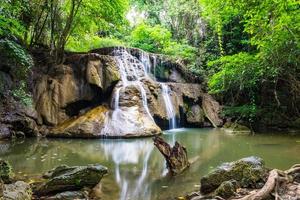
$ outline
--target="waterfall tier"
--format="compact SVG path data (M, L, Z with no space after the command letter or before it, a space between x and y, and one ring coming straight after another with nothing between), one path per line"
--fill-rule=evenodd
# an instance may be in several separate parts
M185 72L184 67L177 63L173 63L159 55L151 54L137 49L119 48L99 49L87 54L70 55L62 65L51 68L46 74L42 74L35 82L35 92L36 106L40 123L55 126L48 131L50 136L95 138L96 137L140 137L157 135L161 133L161 129L170 129L182 126L194 127L217 126L223 123L218 117L219 108L217 102L210 96L202 92L201 84L195 82L195 78Z

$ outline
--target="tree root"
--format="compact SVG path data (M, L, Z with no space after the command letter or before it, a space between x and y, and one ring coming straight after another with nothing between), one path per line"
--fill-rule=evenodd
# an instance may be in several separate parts
M295 165L291 168L289 170L283 171L276 169L270 170L269 175L264 187L257 191L254 191L247 195L241 198L235 199L238 200L261 200L266 199L270 196L273 195L275 198L275 200L282 200L282 199L279 194L279 188L281 188L282 184L287 184L293 182L292 174L300 172L300 164L296 164L298 165Z

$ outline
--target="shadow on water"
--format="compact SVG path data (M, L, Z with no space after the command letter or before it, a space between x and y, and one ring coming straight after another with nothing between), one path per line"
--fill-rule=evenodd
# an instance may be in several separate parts
M116 199L147 200L154 200L167 199L179 195L185 192L196 190L199 184L200 177L208 172L214 167L224 162L236 160L247 156L256 155L261 157L266 161L267 166L285 169L296 163L300 162L298 152L300 152L300 136L290 136L278 134L274 135L238 136L227 135L219 129L186 129L182 128L166 131L162 135L169 143L173 144L178 141L187 148L189 159L194 161L191 167L182 174L174 178L165 176L166 172L165 162L160 153L154 146L151 138L124 140L120 139L116 140L87 140L65 139L35 139L17 140L13 142L0 142L0 157L7 160L13 165L14 172L21 176L32 176L40 174L61 164L74 165L83 165L97 163L107 166L110 174L102 179L102 192L104 200L108 199L112 200Z

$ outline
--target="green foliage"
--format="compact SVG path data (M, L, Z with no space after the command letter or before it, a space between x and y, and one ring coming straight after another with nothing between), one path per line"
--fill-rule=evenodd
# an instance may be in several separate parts
M22 80L18 83L18 87L17 87L14 89L12 91L13 96L26 106L30 106L29 107L33 105L32 97L30 93L29 94L28 89L25 81L23 80Z
M140 48L147 51L152 52L162 53L163 52L165 47L168 46L171 41L172 36L171 32L159 25L153 26L153 27L149 25L143 24L139 24L141 25L136 26L134 30L132 32L130 38L130 44L135 47Z
M171 32L167 29L159 25L153 26L148 25L144 24L140 24L133 30L129 39L129 43L134 47L140 48L147 51L155 53L161 53L181 58L190 61L194 60L196 51L196 49L185 42L179 43L173 40L172 41L172 36Z
M101 37L95 36L86 35L85 37L79 39L74 37L70 37L66 46L66 50L72 51L75 52L87 52L93 49L106 47L121 46L126 46L124 42L116 38L105 37Z
M14 1L8 0L2 0L0 4L0 37L15 36L21 37L24 34L25 30L25 20L24 22L20 19L22 18L26 18L29 10L28 9L28 4L29 2L25 0Z
M253 122L257 116L258 110L257 106L254 104L244 104L246 105L238 106L229 106L225 107L222 113L222 114L224 117L228 117L237 119L242 120L246 120L250 122Z
M6 61L11 65L16 65L17 67L11 70L13 70L14 71L14 75L19 78L22 79L26 78L29 70L33 65L33 61L32 58L24 48L18 44L10 40L4 39L5 40L0 40L0 51L5 58Z
M296 105L299 98L299 90L294 88L299 88L300 56L299 44L300 26L300 15L299 13L300 3L294 0L268 0L252 2L252 1L234 0L236 1L224 0L213 2L204 0L204 13L218 35L220 49L226 54L233 54L230 56L225 56L208 63L210 67L210 76L208 84L211 92L222 96L226 103L232 106L230 114L238 113L251 119L254 112L247 112L254 110L251 106L258 105L273 105L277 109L282 105L281 111L288 110L284 106ZM260 90L267 90L272 95L267 98L263 97L264 91ZM292 98L286 99L277 94L288 94ZM239 105L251 105L250 108ZM277 92L282 87L285 91ZM248 51L246 54L239 51ZM232 34L227 31L232 29ZM283 105L281 102L288 102ZM294 107L292 110L299 109ZM263 102L267 99L268 102Z
M256 57L250 54L244 52L231 56L224 56L217 60L209 62L208 65L211 69L213 74L210 78L208 85L211 93L223 93L230 92L237 93L242 91L247 92L253 91L256 89L258 82L264 73L264 70L260 68L259 64Z
M2 58L11 69L10 72L18 82L14 87L12 91L13 96L20 100L23 104L28 106L32 105L32 99L30 94L29 94L26 82L30 69L33 65L34 64L30 54L28 54L26 50L18 44L10 40L4 39L5 40L0 40L0 50Z

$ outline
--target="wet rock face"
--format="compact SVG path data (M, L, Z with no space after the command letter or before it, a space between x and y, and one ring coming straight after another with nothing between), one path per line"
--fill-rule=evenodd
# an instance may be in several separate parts
M53 137L71 137L88 138L92 138L101 137L101 132L105 125L106 120L106 116L108 112L108 108L104 106L99 106L76 118L70 119L66 121L55 127L49 131L48 136Z
M203 124L205 120L205 118L204 113L202 109L199 105L192 105L192 106L186 114L186 119L188 124L195 127L199 127L203 126Z
M66 62L66 64L54 67L53 66L47 74L41 74L36 80L34 96L35 96L36 109L38 113L39 122L50 125L56 125L60 122L69 119L73 115L77 115L81 109L88 107L100 101L104 98L107 98L106 94L113 88L120 78L120 75L116 66L115 60L108 56L101 56L97 54L88 54L73 58L71 57Z
M101 165L96 164L94 165L68 167L70 166L60 166L52 170L45 175L47 181L40 186L35 192L38 196L42 196L50 194L53 194L65 191L79 190L84 187L92 188L98 184L101 180L104 175L107 174L107 168Z
M3 186L3 197L1 197L5 200L31 200L32 198L32 191L30 185L22 181L18 181L12 184L8 184Z
M200 183L201 183L200 192L203 194L207 194L212 192L216 190L223 182L227 181L234 180L242 187L249 187L256 188L259 182L262 182L265 177L267 171L265 167L262 159L257 157L248 157L237 161L229 163L225 163L218 167L213 171L207 175L201 178Z
M214 99L208 95L209 99L202 91L202 87L197 78L185 71L184 66L153 54L149 54L137 49L113 48L95 50L85 55L75 54L68 57L62 65L52 67L38 76L35 80L34 94L39 124L44 124L51 127L48 136L67 137L83 137L87 138L104 137L136 137L151 136L160 134L162 129L169 129L169 117L175 122L180 122L181 126L192 126L202 127L210 123L219 126L221 122L218 116L219 106L216 102L208 103ZM168 73L164 83L159 82L155 72L162 66Z

